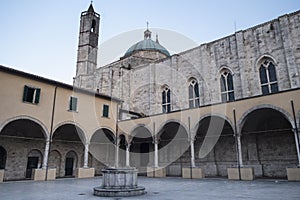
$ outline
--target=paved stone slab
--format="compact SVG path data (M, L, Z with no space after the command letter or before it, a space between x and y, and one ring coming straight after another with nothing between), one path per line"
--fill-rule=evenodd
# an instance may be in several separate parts
M272 180L260 179L252 181L238 181L216 178L194 179L172 178L151 178L139 177L138 184L146 187L147 194L142 196L132 197L105 198L101 197L93 196L93 188L100 185L102 182L102 177L94 177L96 178L84 179L60 179L53 181L44 181L38 182L31 181L5 182L0 184L0 199L11 200L62 200L88 200L92 199L94 200L105 199L109 200L126 199L169 200L178 199L197 200L202 199L211 200L220 199L224 200L245 199L256 199L269 200L281 199L298 200L300 196L300 182L289 182L285 180Z

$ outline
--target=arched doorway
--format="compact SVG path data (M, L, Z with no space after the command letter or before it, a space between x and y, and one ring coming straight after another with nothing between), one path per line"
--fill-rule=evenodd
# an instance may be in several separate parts
M110 130L106 128L102 128L102 129L97 130L93 135L90 141L90 145L89 149L92 156L92 162L93 166L91 167L95 168L95 174L97 175L101 175L102 173L102 169L106 167L110 167L114 166L115 162L115 137L114 133Z
M237 158L235 141L233 129L229 122L225 119L219 116L207 116L199 121L195 139L195 145L196 165L201 166L204 170L206 176L227 176L227 168L235 166L237 162Z
M78 156L77 156L76 152L72 151L70 151L66 154L65 163L65 177L75 176L74 175L74 171L77 167Z
M30 179L32 178L32 174L33 170L41 167L43 158L42 153L38 150L35 149L35 150L30 151L27 157L27 161L26 174L25 178Z
M274 178L275 177L286 178L286 167L291 166L296 166L297 162L297 155L294 136L291 124L287 119L283 113L271 108L261 108L251 112L246 116L241 130L242 136L242 140L243 158L244 164L253 166L255 170L255 175Z
M185 128L180 123L176 122L168 122L162 127L158 133L159 145L158 143L159 155L159 166L166 166L166 176L182 176L182 167L189 166L190 161L189 150L189 145L188 134Z
M52 142L51 149L56 150L59 155L67 155L63 156L61 161L56 160L55 162L52 162L52 167L58 169L59 173L58 177L67 177L74 176L74 169L84 164L78 159L78 155L84 155L84 150L85 136L83 130L76 125L71 123L67 123L58 127L54 132L52 138ZM55 160L52 156L56 156L52 154L49 159Z
M152 153L154 149L152 136L150 132L147 128L143 126L139 126L132 131L131 136L133 137L130 144L130 166L132 166L136 167L139 171L139 175L146 175L147 170L147 166L150 166L153 160Z
M6 165L7 153L5 149L1 146L0 147L0 169L5 169Z
M44 127L38 120L27 118L19 118L21 119L16 119L9 122L4 126L0 133L0 145L6 149L13 147L14 151L6 155L5 170L5 180L19 180L24 179L31 178L32 169L36 168L41 167L43 160L42 161L43 154L40 152L44 152L46 139L48 136ZM34 154L35 152L39 152L38 154Z

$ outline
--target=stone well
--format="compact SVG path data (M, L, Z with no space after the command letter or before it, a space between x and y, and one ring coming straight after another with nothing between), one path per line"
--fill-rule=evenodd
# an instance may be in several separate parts
M102 170L103 176L103 181L101 186L99 187L95 187L94 190L94 196L111 197L120 197L133 196L142 195L146 193L145 188L141 186L138 186L137 181L137 169L133 168L126 168L122 169L108 168L109 169L104 169Z

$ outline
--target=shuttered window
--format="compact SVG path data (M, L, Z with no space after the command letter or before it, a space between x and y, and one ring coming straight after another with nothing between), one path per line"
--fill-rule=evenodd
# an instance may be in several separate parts
M78 99L75 97L70 97L69 106L69 111L75 111L76 113L77 109L77 105Z
M38 104L40 100L40 96L41 90L40 88L31 87L26 85L24 86L23 95L23 102L33 103L34 104Z

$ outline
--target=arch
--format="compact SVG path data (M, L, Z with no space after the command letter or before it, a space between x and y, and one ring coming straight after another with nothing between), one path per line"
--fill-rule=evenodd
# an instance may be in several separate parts
M260 66L265 59L269 59L274 61L274 65L277 66L278 64L278 62L272 55L268 54L264 54L262 55L257 59L255 63L256 69L259 69L260 67Z
M5 148L1 146L0 147L0 170L3 169L5 169L6 165L7 156L7 152Z
M76 131L76 132L78 136L84 145L87 141L86 134L84 133L86 133L83 127L81 127L78 123L71 121L63 121L65 122L58 123L53 130L54 130L51 138L53 140L54 137L56 132L61 128L65 127L63 126L68 126L70 125L75 127Z
M19 115L21 116L17 116L7 119L2 125L1 123L0 130L0 134L4 128L9 124L12 122L19 120L29 120L33 122L39 126L40 126L43 131L42 132L44 136L45 139L48 140L49 140L49 135L50 135L48 130L44 123L43 123L39 120L33 117L24 115Z
M132 140L132 139L137 135L132 133L136 132L136 130L140 128L144 128L149 132L152 137L153 137L153 133L152 135L150 128L144 124L138 124L134 126L129 133L130 133L130 137L128 139L129 144Z
M291 117L290 113L283 109L270 104L264 104L256 106L255 106L249 109L241 115L241 116L237 123L238 132L240 132L241 131L243 126L247 119L247 117L248 115L256 110L267 108L273 109L281 113L289 122L294 129L295 127L295 123L292 116Z
M102 127L98 127L92 131L93 133L89 139L88 143L89 141L89 144L93 136L97 131L101 130L105 130L109 131L111 135L114 139L114 142L116 137L115 131L110 127L106 126L100 126Z
M198 121L195 122L197 123L195 123L190 127L194 127L192 128L191 129L191 134L193 139L196 135L197 129L198 131L199 124L202 120L208 117L218 117L223 119L228 122L232 129L234 130L234 126L231 120L226 116L221 114L215 113L208 113L210 114L206 114L200 117Z
M297 161L297 153L294 133L292 124L284 113L269 106L269 107L258 108L248 113L242 122L241 130L242 138L242 143L246 144L241 146L244 150L244 163L248 163L254 160L261 166L262 170L258 176L275 177L286 177L286 167L289 166L296 165Z
M216 76L218 80L220 78L223 71L229 71L232 75L233 77L235 73L234 72L231 68L225 65L222 65L218 70Z
M180 124L183 128L184 126L185 131L188 133L188 126L186 124L179 120L175 119L170 119L166 120L162 125L161 123L158 129L157 128L154 134L153 133L153 137L156 135L158 135L165 125L169 123L176 123Z

